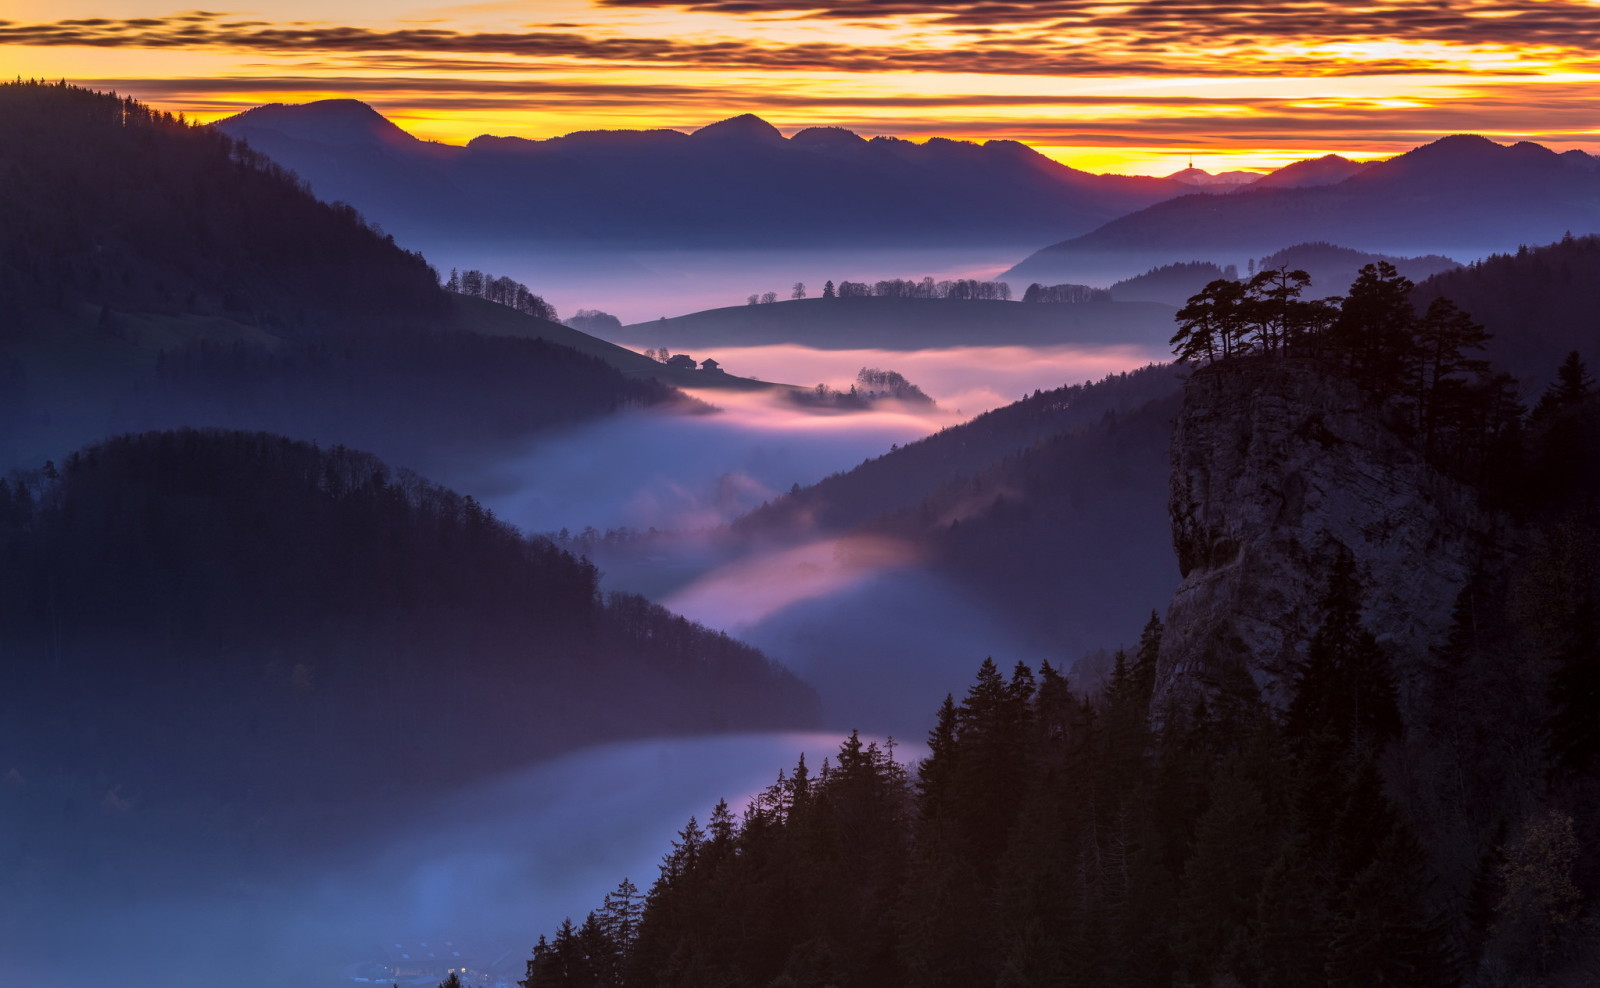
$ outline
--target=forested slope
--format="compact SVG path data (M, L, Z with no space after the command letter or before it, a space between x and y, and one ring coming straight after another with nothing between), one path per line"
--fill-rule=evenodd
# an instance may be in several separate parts
M500 305L447 292L422 257L403 249L344 204L318 202L296 176L213 128L193 126L131 100L62 85L14 82L0 88L0 288L0 467L31 466L118 431L191 425L267 429L373 449L431 473L444 465L434 453L443 443L461 450L627 407L680 400L646 358Z
M1568 360L1535 409L1487 447L1466 430L1441 445L1410 426L1419 410L1367 366L1346 364L1337 346L1375 343L1361 309L1316 360L1322 375L1365 396L1340 408L1471 484L1502 524L1454 601L1453 617L1426 642L1381 640L1369 626L1376 568L1364 549L1301 561L1318 600L1281 694L1269 696L1244 662L1190 663L1201 653L1224 659L1240 642L1188 640L1185 662L1166 661L1176 624L1152 617L1097 697L1053 669L981 663L975 683L940 710L926 757L907 771L888 750L851 737L819 765L815 756L785 772L736 819L723 804L679 831L643 901L612 895L585 922L564 924L533 946L527 987L607 985L1149 985L1586 985L1600 956L1595 916L1600 878L1600 641L1594 616L1600 583L1600 398L1580 361ZM1282 358L1257 353L1195 374L1190 395L1255 386L1252 372ZM1283 520L1258 519L1269 537ZM1332 441L1314 430L1294 441Z
M601 594L595 568L542 540L524 538L473 502L363 454L256 433L185 431L120 437L85 449L47 471L0 484L0 692L6 764L26 778L80 777L156 802L204 798L270 812L274 806L421 793L588 743L648 734L807 726L817 715L812 691L758 652L631 596Z

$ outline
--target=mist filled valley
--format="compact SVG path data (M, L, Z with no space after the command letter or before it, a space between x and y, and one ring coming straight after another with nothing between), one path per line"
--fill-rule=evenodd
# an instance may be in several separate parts
M1600 480L1599 165L1590 154L1455 135L1382 160L1309 159L1270 171L1129 176L1074 170L1018 142L864 137L835 126L783 131L748 113L692 130L587 131L545 140L422 141L354 99L268 105L201 126L109 92L20 80L0 88L0 974L4 984L550 986L1579 985L1600 965Z

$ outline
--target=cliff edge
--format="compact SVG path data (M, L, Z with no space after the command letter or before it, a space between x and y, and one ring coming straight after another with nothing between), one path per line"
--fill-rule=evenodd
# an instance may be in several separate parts
M1241 358L1200 369L1190 378L1171 444L1170 510L1173 540L1183 579L1169 607L1158 665L1153 711L1187 711L1242 666L1271 705L1286 705L1294 668L1320 622L1329 565L1341 544L1354 556L1364 593L1363 625L1389 647L1403 691L1430 645L1447 629L1453 603L1489 540L1493 521L1473 489L1442 474L1396 430L1394 413L1358 386L1311 358Z

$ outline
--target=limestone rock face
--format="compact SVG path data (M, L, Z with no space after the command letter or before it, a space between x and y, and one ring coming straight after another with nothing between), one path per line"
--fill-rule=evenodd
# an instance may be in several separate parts
M1240 359L1197 371L1189 381L1171 445L1170 509L1173 539L1183 579L1167 612L1153 710L1184 712L1222 680L1225 671L1242 665L1271 704L1286 704L1293 668L1320 622L1329 566L1340 543L1353 553L1365 592L1364 625L1390 648L1402 687L1449 624L1453 603L1485 546L1493 522L1472 489L1441 474L1393 429L1389 418L1364 391L1307 359Z

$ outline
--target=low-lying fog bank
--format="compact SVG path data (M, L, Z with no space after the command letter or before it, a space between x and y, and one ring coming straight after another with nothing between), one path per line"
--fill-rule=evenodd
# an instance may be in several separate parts
M524 449L490 462L465 465L450 483L475 495L499 515L526 530L540 532L613 528L695 530L725 523L798 484L804 486L911 441L1028 394L1143 366L1166 356L1142 347L971 347L905 352L873 350L826 351L796 346L768 346L719 351L718 358L731 373L808 386L820 383L846 391L863 366L899 371L937 402L936 409L888 403L861 412L808 409L775 395L703 391L695 395L720 410L702 415L631 411L534 441Z
M577 922L626 876L647 891L672 835L693 815L703 821L719 797L737 809L804 753L813 766L836 751L842 738L829 734L755 734L642 741L583 750L415 807L388 827L335 854L320 853L289 864L219 871L179 839L149 842L137 859L118 863L123 874L77 874L72 858L54 861L55 873L35 874L0 901L0 984L87 988L129 982L179 988L319 988L354 984L348 976L380 974L368 965L392 944L453 941L476 967L495 963L517 978L536 938L573 913ZM26 828L43 824L17 815L27 804L20 790L0 789L0 817L11 835L22 835L20 862L28 870ZM100 824L110 808L85 808ZM159 878L129 879L158 870Z

